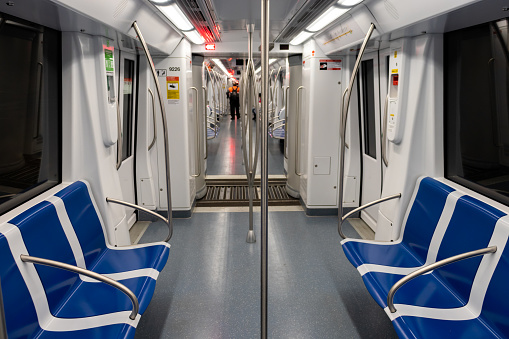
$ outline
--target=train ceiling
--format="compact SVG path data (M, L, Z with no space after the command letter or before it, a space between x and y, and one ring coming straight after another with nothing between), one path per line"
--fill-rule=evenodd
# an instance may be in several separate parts
M247 23L255 23L255 30L259 31L261 26L261 1L245 0L176 0L206 42L221 42L221 33L231 31L246 30ZM270 2L270 41L289 42L308 25L313 21L337 0L279 0Z

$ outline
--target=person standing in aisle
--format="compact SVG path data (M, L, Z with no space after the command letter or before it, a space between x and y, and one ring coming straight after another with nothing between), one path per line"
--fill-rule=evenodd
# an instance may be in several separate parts
M230 108L231 120L234 120L235 116L235 114L239 120L240 116L240 109L239 90L238 83L234 81L232 87L229 87L227 94L229 98L230 104Z

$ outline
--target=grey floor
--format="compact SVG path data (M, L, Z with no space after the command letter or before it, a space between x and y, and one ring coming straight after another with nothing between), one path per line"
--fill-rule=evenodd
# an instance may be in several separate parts
M239 119L231 120L229 115L221 117L220 130L217 138L208 140L207 175L242 175L246 173L242 163L243 155L241 145L241 125ZM280 149L280 140L269 138L268 143L268 171L269 175L284 175L283 154ZM257 173L260 174L260 161L258 161L258 168Z
M160 274L152 301L139 323L135 338L260 338L260 242L249 244L245 242L248 225L248 213L241 212L194 213L190 219L176 219L169 260L165 268ZM365 288L359 275L343 254L337 232L337 217L307 217L303 211L295 212L269 212L269 253L268 326L269 338L397 338L390 321L380 307L374 302ZM141 243L163 239L167 232L165 224L155 223L149 227L141 239ZM349 236L356 236L356 232L347 224L344 232ZM255 225L256 235L260 237L259 226ZM257 212L254 220L259 223L260 217Z

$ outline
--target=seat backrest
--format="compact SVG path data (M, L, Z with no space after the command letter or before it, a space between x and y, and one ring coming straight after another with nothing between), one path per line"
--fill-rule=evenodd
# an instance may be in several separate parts
M17 226L21 233L29 255L89 268L97 257L106 247L102 226L93 204L86 183L77 181L58 192L53 196L14 217L9 223ZM56 312L78 278L75 273L36 264L36 269L45 289L49 307L52 313Z
M499 219L507 214L470 196L464 195L456 202L456 206L446 231L443 237L437 256L437 261L464 253L488 247L496 225ZM454 292L465 303L468 301L471 293L472 284L483 256L473 258L453 263L434 271Z
M39 328L36 310L27 286L18 268L11 252L10 247L16 245L12 238L8 241L4 233L6 224L0 225L0 276L8 338L10 339L27 338Z
M502 334L506 337L509 337L509 293L507 293L507 288L509 280L509 243L506 243L505 247L495 269L486 292L482 306L481 318L495 331Z
M28 255L62 262L76 266L76 261L66 236L62 228L55 206L51 203L47 201L43 201L13 218L8 223L17 226L21 234L28 253L23 253ZM54 312L60 307L62 301L78 278L76 274L66 271L40 265L35 265L35 268L43 284L51 311Z
M454 189L447 185L429 177L425 177L417 183L415 197L410 206L410 210L407 216L403 231L403 237L402 242L412 249L422 262L423 264L426 259L428 249L436 227L441 216L448 196Z
M54 195L61 199L64 204L66 212L77 236L84 256L87 269L93 263L102 250L106 248L105 236L101 222L97 211L92 199L91 192L87 184L82 181L77 181L58 192Z

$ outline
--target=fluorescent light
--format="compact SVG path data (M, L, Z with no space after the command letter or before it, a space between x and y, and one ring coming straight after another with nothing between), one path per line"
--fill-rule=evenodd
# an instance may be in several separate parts
M309 31L315 32L320 30L338 18L349 10L350 9L346 8L331 7L319 17L310 25L306 28ZM348 0L346 1L350 1L352 0Z
M224 66L220 59L212 59L213 62L228 76L230 76L228 72Z
M194 27L191 23L186 16L175 3L169 6L157 6L158 9L178 28L183 31L188 31L194 28Z
M270 65L276 62L279 59L269 59L269 65ZM255 74L259 73L261 70L261 66L259 67L255 70Z
M294 38L290 43L290 44L295 45L299 45L313 35L314 33L303 31Z
M191 30L193 31L185 31L183 32L189 40L195 44L203 44L205 41L203 37L195 30Z
M351 7L356 5L363 1L364 0L341 0L337 3L343 6Z

